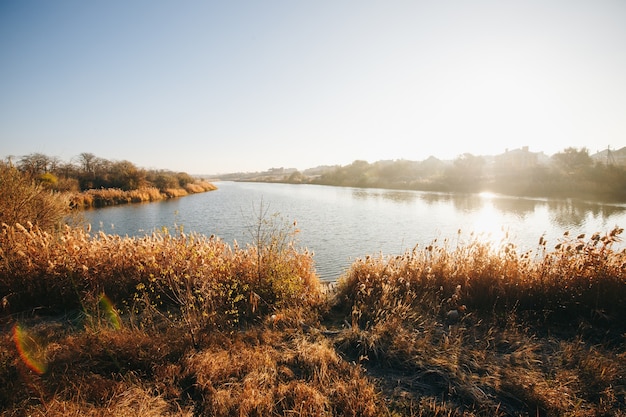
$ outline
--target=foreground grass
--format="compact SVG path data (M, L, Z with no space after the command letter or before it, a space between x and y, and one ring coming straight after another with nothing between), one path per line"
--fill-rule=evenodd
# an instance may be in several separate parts
M511 243L497 246L475 239L459 243L441 242L394 257L367 258L357 261L331 291L321 285L314 271L312 255L293 246L289 233L258 234L255 246L232 247L211 236L155 234L144 238L124 238L69 228L60 234L49 234L35 227L3 226L0 236L0 287L3 333L0 343L0 406L4 415L281 416L345 415L358 416L560 415L583 416L626 415L626 352L623 338L626 331L626 254L612 249L621 232L618 228L605 235L569 237L549 245L542 238L535 252L519 253Z

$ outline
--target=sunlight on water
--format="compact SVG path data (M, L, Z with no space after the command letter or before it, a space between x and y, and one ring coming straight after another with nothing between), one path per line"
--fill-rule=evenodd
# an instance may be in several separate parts
M492 193L470 194L443 193L303 185L221 182L216 191L150 204L139 204L85 211L85 220L97 230L123 235L140 236L165 227L174 232L176 225L183 226L185 231L217 236L231 244L235 240L244 245L250 241L249 229L258 211L258 205L262 201L272 213L279 213L287 222L297 221L300 231L298 244L316 253L314 259L318 273L323 280L334 280L347 270L355 259L378 254L395 255L411 249L417 244L428 245L435 239L460 239L461 243L476 239L492 242L494 247L499 247L503 240L512 243L521 251L536 249L540 236L547 240L549 248L553 248L567 230L574 236L585 232L589 236L596 232L606 233L616 226L626 226L626 206L588 203L569 200L556 200L509 197Z
M486 199L486 200L495 198L497 195L494 193L487 191L483 191L478 194L481 199Z
M500 244L505 238L508 232L502 224L501 214L497 211L491 202L486 202L475 214L472 222L467 227L467 232L472 232L484 242L488 241L495 245ZM493 198L493 195L486 197L481 194L481 198Z

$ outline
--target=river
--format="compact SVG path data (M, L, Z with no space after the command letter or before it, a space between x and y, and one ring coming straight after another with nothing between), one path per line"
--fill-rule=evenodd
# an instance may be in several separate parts
M251 242L250 226L256 225L260 210L266 210L268 219L275 213L283 224L297 223L299 245L313 251L317 272L322 280L334 280L347 270L354 260L369 255L397 255L418 245L428 245L436 239L439 243L447 239L452 244L467 242L477 235L483 240L490 240L497 244L505 239L515 244L520 252L536 249L541 236L548 240L548 248L557 244L567 230L574 236L585 232L589 236L595 232L606 233L616 226L624 227L626 223L626 205L592 203L573 200L521 198L490 194L459 194L305 185L257 183L217 182L218 190L160 202L110 207L86 211L84 220L92 225L92 230L121 235L141 236L166 227L170 230L180 226L185 231L218 236L229 243L236 241L241 245Z

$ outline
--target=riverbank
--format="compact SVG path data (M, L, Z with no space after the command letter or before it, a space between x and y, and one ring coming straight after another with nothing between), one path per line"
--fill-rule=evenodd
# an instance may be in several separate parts
M391 184L384 182L369 181L366 183L362 181L346 181L339 183L325 181L321 179L306 179L295 181L285 178L260 178L236 179L237 182L291 184L300 185L304 184L359 188L364 189L381 189L397 191L411 191L449 193L474 194L488 192L510 197L531 198L574 199L591 202L607 204L626 204L623 182L626 178L626 171L616 181L601 183L586 183L582 187L580 182L574 180L557 183L556 181L548 182L542 185L530 185L525 182L508 181L483 181L463 187L452 186L432 181L416 181Z
M33 228L3 226L0 236L0 294L4 294L0 320L5 331L0 341L0 407L11 415L100 415L237 416L241 415L362 416L624 415L626 411L626 353L624 342L626 307L626 254L611 249L620 237L621 229L591 236L568 236L552 251L540 239L539 251L521 253L511 244L501 247L478 241L452 246L443 241L396 256L358 259L333 288L323 288L316 275L311 253L294 249L287 232L245 248L231 247L218 238L192 234L156 234L138 239L68 228L59 236Z
M213 191L217 189L215 185L206 181L194 181L196 182L186 184L184 188L169 188L161 190L155 187L151 187L125 191L120 189L114 188L91 189L81 192L67 194L72 208L84 209L118 205L125 204L157 201L186 196L192 194Z
M327 166L308 169L301 172L294 169L273 169L264 172L232 174L225 177L233 180L298 184L310 184L365 188L376 188L398 190L469 193L492 192L515 197L570 198L609 203L626 203L626 166L604 163L589 156L587 150L569 148L549 158L538 158L538 154L524 150L520 150L493 157L483 157L465 154L453 161L442 161L432 157L424 161L396 160L379 161L372 163L360 160L344 166Z

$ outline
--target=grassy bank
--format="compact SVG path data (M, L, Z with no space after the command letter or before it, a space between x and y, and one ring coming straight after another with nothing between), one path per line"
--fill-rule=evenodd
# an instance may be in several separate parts
M85 191L69 193L69 198L71 206L75 208L93 208L123 204L158 201L172 198L185 196L191 194L212 191L218 189L215 185L206 181L197 181L195 182L186 184L183 188L173 188L159 189L155 187L151 187L125 191L117 188L90 189Z
M585 416L626 414L626 351L623 338L626 331L626 253L612 249L622 230L585 237L564 236L561 242L539 241L536 251L520 254L512 243L498 246L472 238L440 242L393 257L359 259L332 289L321 285L315 273L312 255L293 244L293 229L257 233L254 246L232 247L217 238L191 234L156 234L143 238L125 238L70 228L56 234L33 227L4 225L0 233L0 286L3 334L0 343L0 406L5 415L280 416L489 416L500 415Z

